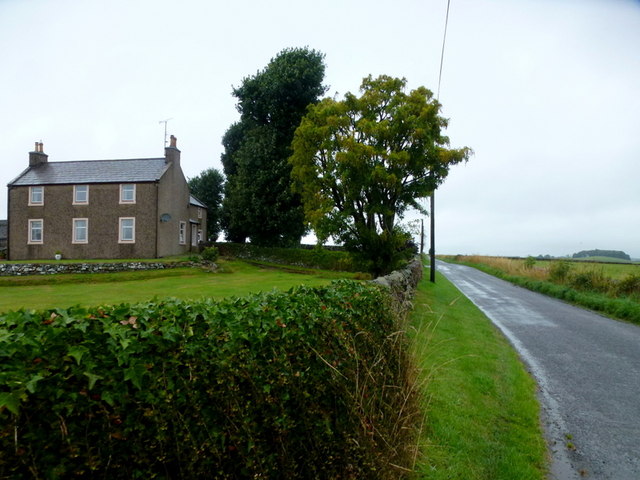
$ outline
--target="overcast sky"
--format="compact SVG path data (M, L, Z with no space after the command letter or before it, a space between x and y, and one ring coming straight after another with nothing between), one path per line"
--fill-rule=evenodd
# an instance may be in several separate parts
M0 0L0 181L5 191L0 197L0 218L6 218L6 185L25 168L35 141L42 141L50 161L158 157L164 154L164 120L169 118L167 133L177 135L184 173L191 178L210 166L221 170L221 135L239 117L231 90L285 48L307 46L325 53L327 94L357 92L362 78L372 73L407 78L410 89L422 85L436 92L447 0L237 0L231 1L195 0ZM473 147L475 154L466 165L455 166L436 196L436 251L443 254L564 255L587 249L616 249L640 259L640 0L452 0L440 94L452 147Z

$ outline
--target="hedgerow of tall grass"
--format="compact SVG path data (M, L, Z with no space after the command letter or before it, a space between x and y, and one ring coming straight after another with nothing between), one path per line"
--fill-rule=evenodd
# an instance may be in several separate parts
M601 266L587 266L564 260L545 262L543 266L538 262L533 263L527 260L473 255L469 256L446 257L442 259L471 266L531 290L551 296L621 319L640 324L640 273L627 273L623 278L614 278L606 274Z

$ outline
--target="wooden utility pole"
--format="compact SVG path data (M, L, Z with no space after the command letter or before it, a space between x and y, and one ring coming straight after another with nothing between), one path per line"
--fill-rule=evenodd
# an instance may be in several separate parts
M435 273L436 269L435 258L435 197L435 191L431 193L430 202L430 236L430 281L435 284Z

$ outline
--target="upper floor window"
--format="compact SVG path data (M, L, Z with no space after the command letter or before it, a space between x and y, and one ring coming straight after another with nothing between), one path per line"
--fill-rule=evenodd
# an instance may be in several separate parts
M88 219L84 218L77 218L73 220L73 236L72 243L88 243Z
M29 188L29 205L44 205L44 186L33 186Z
M202 219L203 217L203 209L200 207L198 207L197 210L197 217L198 219Z
M73 204L89 204L89 185L74 185L74 191Z
M119 220L119 243L135 243L135 217L121 217Z
M29 219L28 222L28 228L29 232L28 243L31 244L43 244L43 219Z
M120 184L120 203L136 203L136 184Z

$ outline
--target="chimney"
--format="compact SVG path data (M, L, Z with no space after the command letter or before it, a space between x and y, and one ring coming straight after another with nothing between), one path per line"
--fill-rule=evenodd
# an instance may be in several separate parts
M180 150L176 147L177 139L174 135L170 135L170 146L165 148L165 159L166 163L173 163L180 168Z
M48 163L48 155L45 154L43 150L43 142L35 142L35 150L29 153L29 166L32 167L42 164Z

